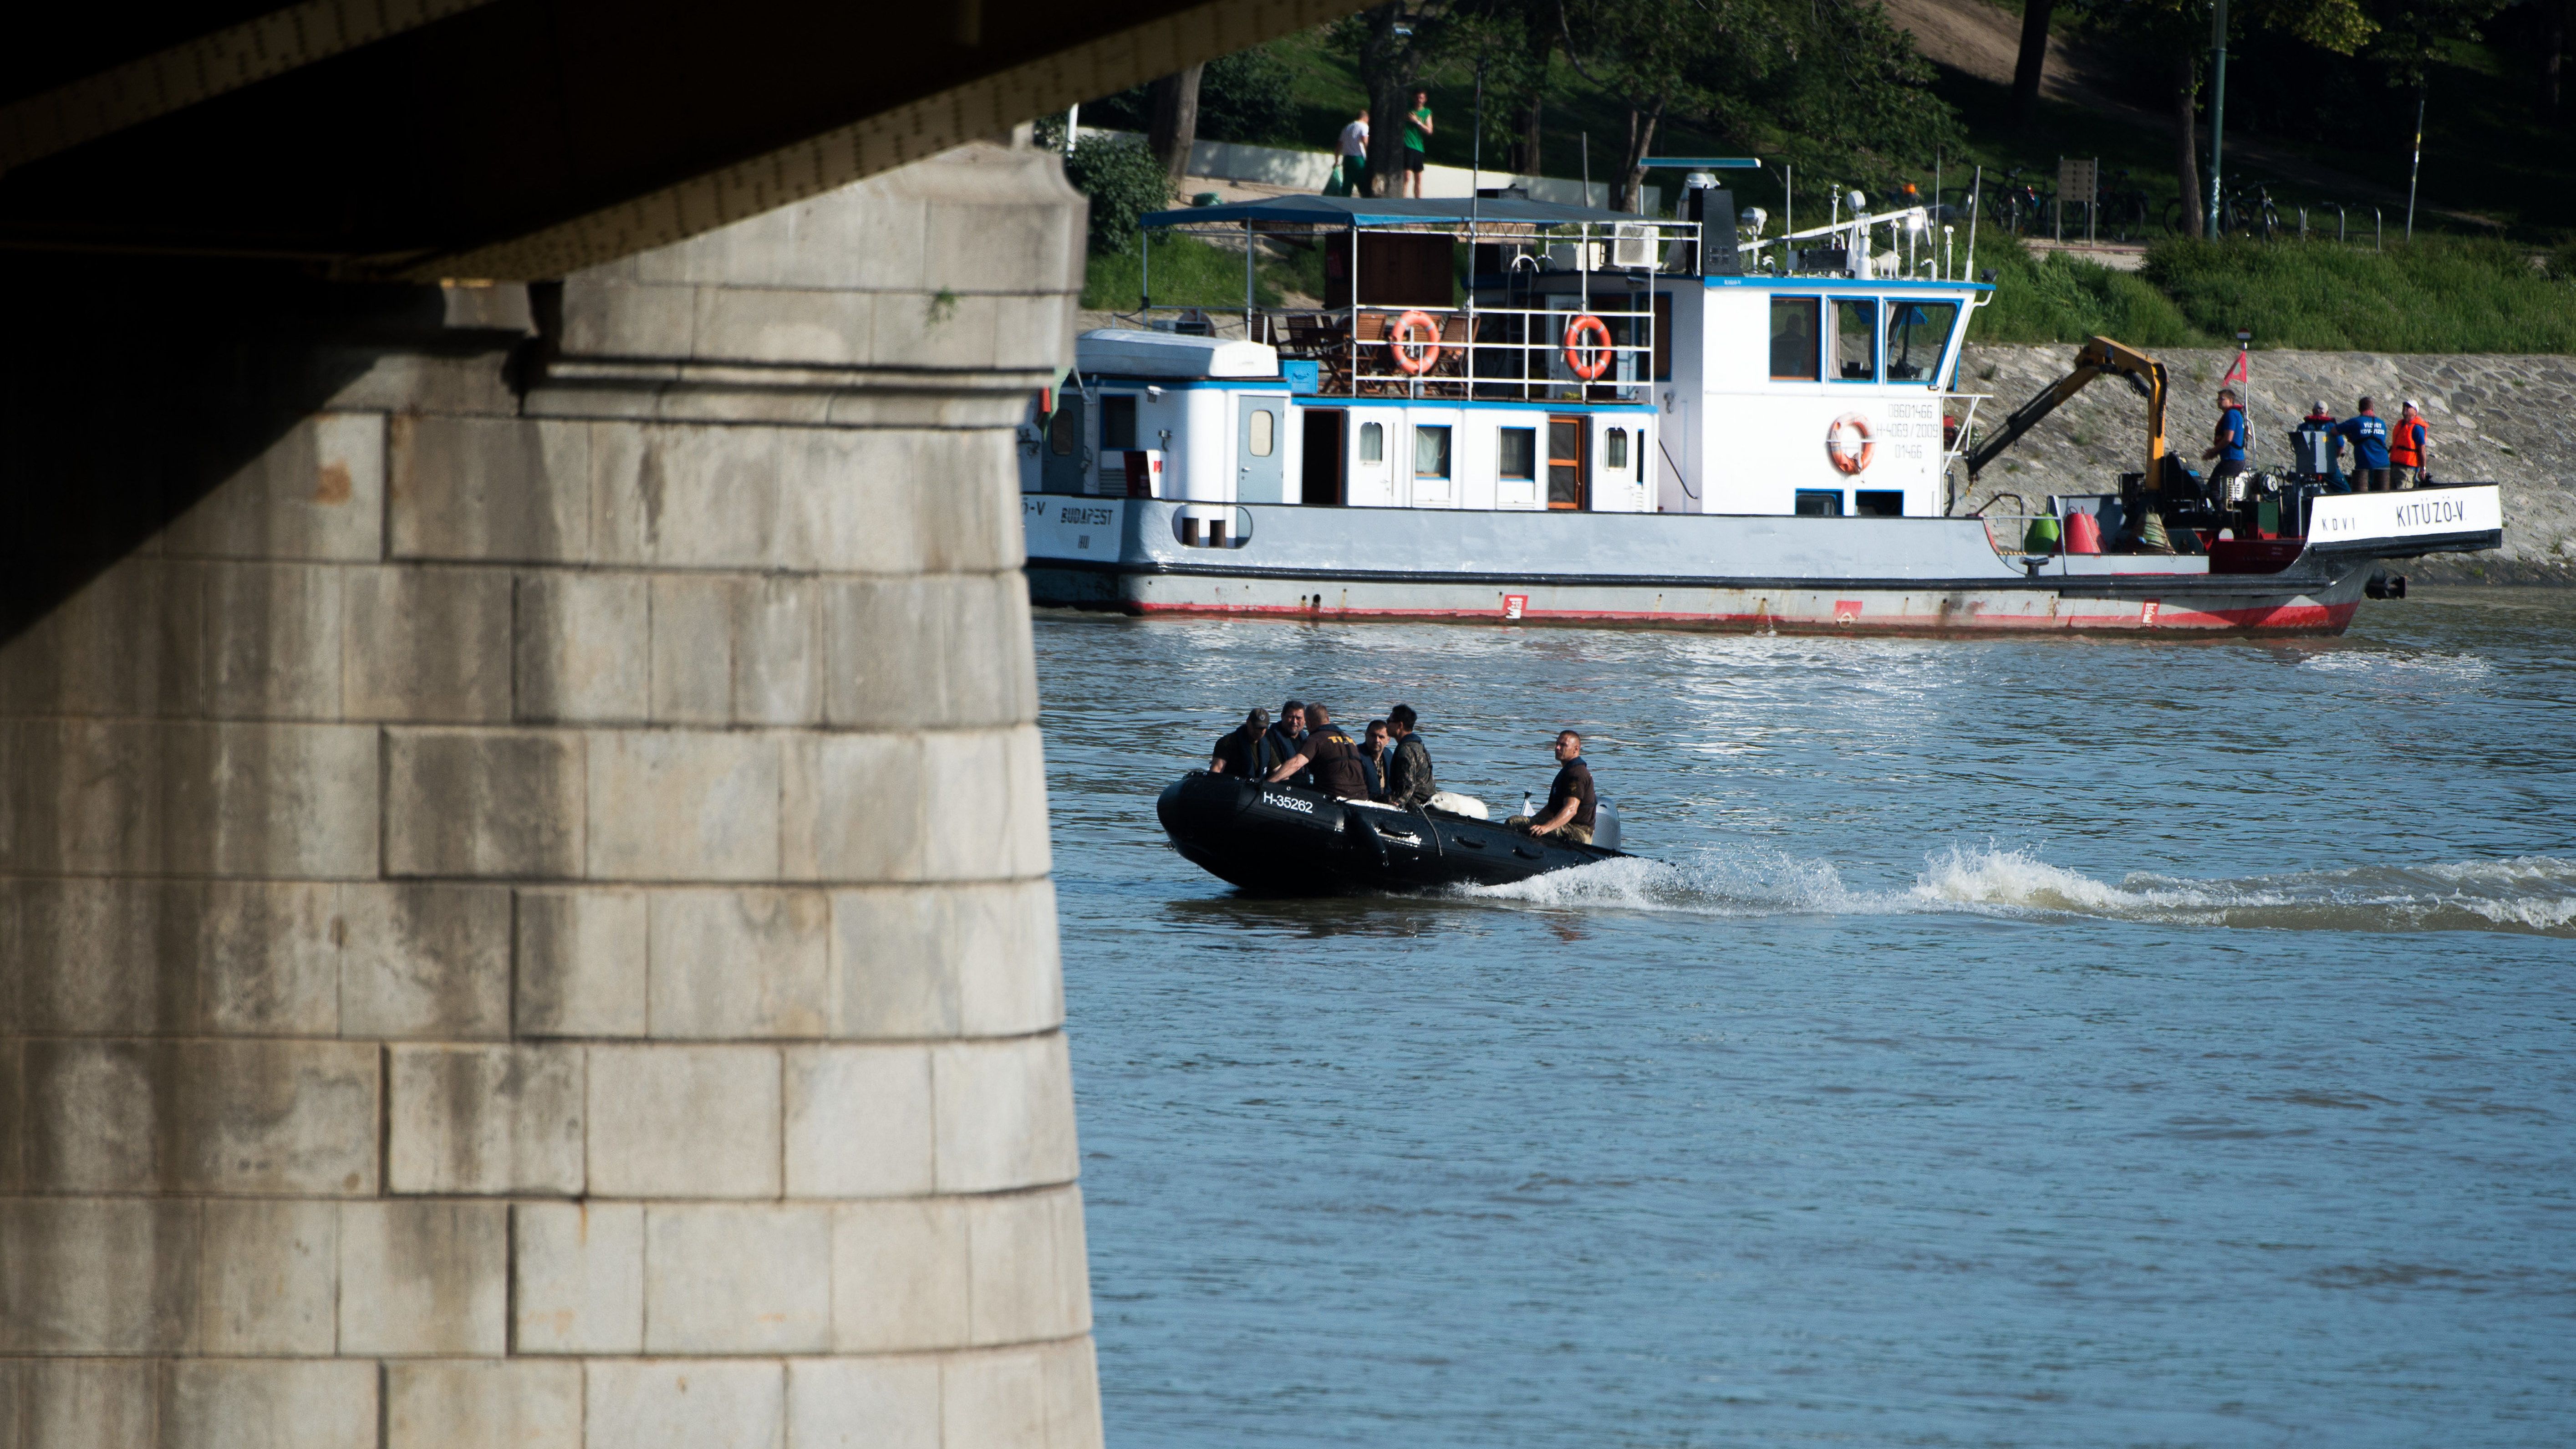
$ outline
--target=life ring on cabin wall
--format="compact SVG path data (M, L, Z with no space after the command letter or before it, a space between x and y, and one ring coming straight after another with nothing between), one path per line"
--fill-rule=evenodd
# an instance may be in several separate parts
M1838 472L1852 476L1863 472L1872 461L1875 445L1868 418L1854 411L1840 416L1829 427L1825 442L1828 460Z
M1614 344L1610 331L1603 320L1591 314L1582 314L1569 321L1564 337L1563 352L1569 369L1578 377L1588 382L1599 378L1611 365ZM1598 340L1587 345L1584 340L1588 336Z
M1419 376L1429 371L1441 356L1440 327L1428 314L1418 310L1408 310L1400 316L1388 333L1387 344L1396 366L1409 375Z

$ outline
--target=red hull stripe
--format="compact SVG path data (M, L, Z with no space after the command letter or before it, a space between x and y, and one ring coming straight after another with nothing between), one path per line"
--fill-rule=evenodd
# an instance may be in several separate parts
M1683 629L1767 629L1825 633L1917 634L1986 634L2063 632L2340 634L2360 608L2358 601L2339 604L2263 605L2233 609L2199 610L2164 604L2148 620L2135 605L2123 613L1991 614L1974 611L1937 615L1845 613L1839 606L1834 617L1805 617L1764 612L1698 615L1607 610L1525 610L1513 621L1498 610L1368 609L1280 605L1145 604L1130 599L1118 607L1136 616L1181 616L1353 621L1504 622L1658 626Z

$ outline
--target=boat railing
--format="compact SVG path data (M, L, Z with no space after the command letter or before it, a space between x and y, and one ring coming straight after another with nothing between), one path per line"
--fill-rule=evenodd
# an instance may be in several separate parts
M1655 320L1650 295L1620 293L1553 307L1430 306L1367 305L1334 309L1260 309L1241 316L1186 308L1156 308L1119 316L1125 324L1224 338L1243 338L1275 346L1284 361L1314 363L1313 392L1327 397L1644 403L1654 378Z
M2004 513L1988 511L1972 515L1984 524L1989 543L1998 556L2028 570L2035 570L2055 560L2064 550L2063 534L2041 547L2031 547L2030 528L2035 523L2043 521L2062 526L2055 514Z

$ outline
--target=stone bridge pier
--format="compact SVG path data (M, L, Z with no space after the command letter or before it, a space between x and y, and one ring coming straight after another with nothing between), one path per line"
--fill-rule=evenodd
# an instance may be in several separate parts
M364 287L278 269L18 267L31 300L0 372L8 611L0 626L0 1449L1083 1449L1101 1438L1016 486L1013 424L1067 356L1084 213L1049 157L981 143L554 284Z

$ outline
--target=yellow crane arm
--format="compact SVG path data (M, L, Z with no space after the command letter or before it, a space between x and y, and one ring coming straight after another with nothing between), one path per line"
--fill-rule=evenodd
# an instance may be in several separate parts
M2073 370L2025 402L1993 437L1983 442L1967 455L1966 461L1972 477L2056 409L2102 375L2118 375L2128 382L2148 403L2146 460L2144 486L2150 492L2160 490L2166 452L2165 417L2168 389L2165 365L2143 352L2109 338L2095 336L2078 351Z

